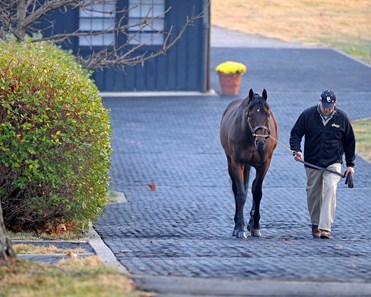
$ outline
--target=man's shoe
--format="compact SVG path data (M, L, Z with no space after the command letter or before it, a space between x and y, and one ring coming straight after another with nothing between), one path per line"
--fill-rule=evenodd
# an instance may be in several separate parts
M318 225L312 225L312 232L313 238L320 238L321 236L321 232L318 228Z
M325 239L329 239L331 235L331 232L329 231L324 230L320 230L320 238Z

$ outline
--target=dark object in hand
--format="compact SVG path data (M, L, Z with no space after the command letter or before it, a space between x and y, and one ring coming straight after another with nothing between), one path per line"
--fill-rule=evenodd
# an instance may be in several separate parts
M350 174L349 173L346 177L345 184L347 184L349 188L353 188L354 185L353 180L353 176Z

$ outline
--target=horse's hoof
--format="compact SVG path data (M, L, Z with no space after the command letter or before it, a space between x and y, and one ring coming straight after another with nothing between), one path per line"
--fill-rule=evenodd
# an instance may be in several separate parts
M232 234L232 236L239 238L246 239L247 237L247 236L246 232L237 230L234 230Z
M242 231L238 231L236 237L239 238L243 239L247 239L247 235L246 232Z
M254 237L261 237L262 235L261 230L259 229L251 229L251 235Z

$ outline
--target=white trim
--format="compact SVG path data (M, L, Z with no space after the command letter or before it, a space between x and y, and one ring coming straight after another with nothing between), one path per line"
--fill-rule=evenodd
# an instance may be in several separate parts
M205 93L200 92L172 91L165 91L153 92L155 91L147 92L139 92L141 91L135 92L99 92L100 97L166 97L173 96L171 97L182 96L218 96L218 94L214 91L216 90L211 90Z

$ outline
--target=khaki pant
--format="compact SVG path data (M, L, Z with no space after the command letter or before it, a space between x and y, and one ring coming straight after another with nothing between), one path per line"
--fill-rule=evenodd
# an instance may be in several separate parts
M331 227L334 221L336 205L336 195L337 185L340 179L338 175L325 171L318 170L306 167L307 183L306 192L307 190L307 200L308 208L311 218L311 223L314 225L318 225L318 228L322 230L331 231ZM327 168L341 173L341 163L336 163L327 167Z

